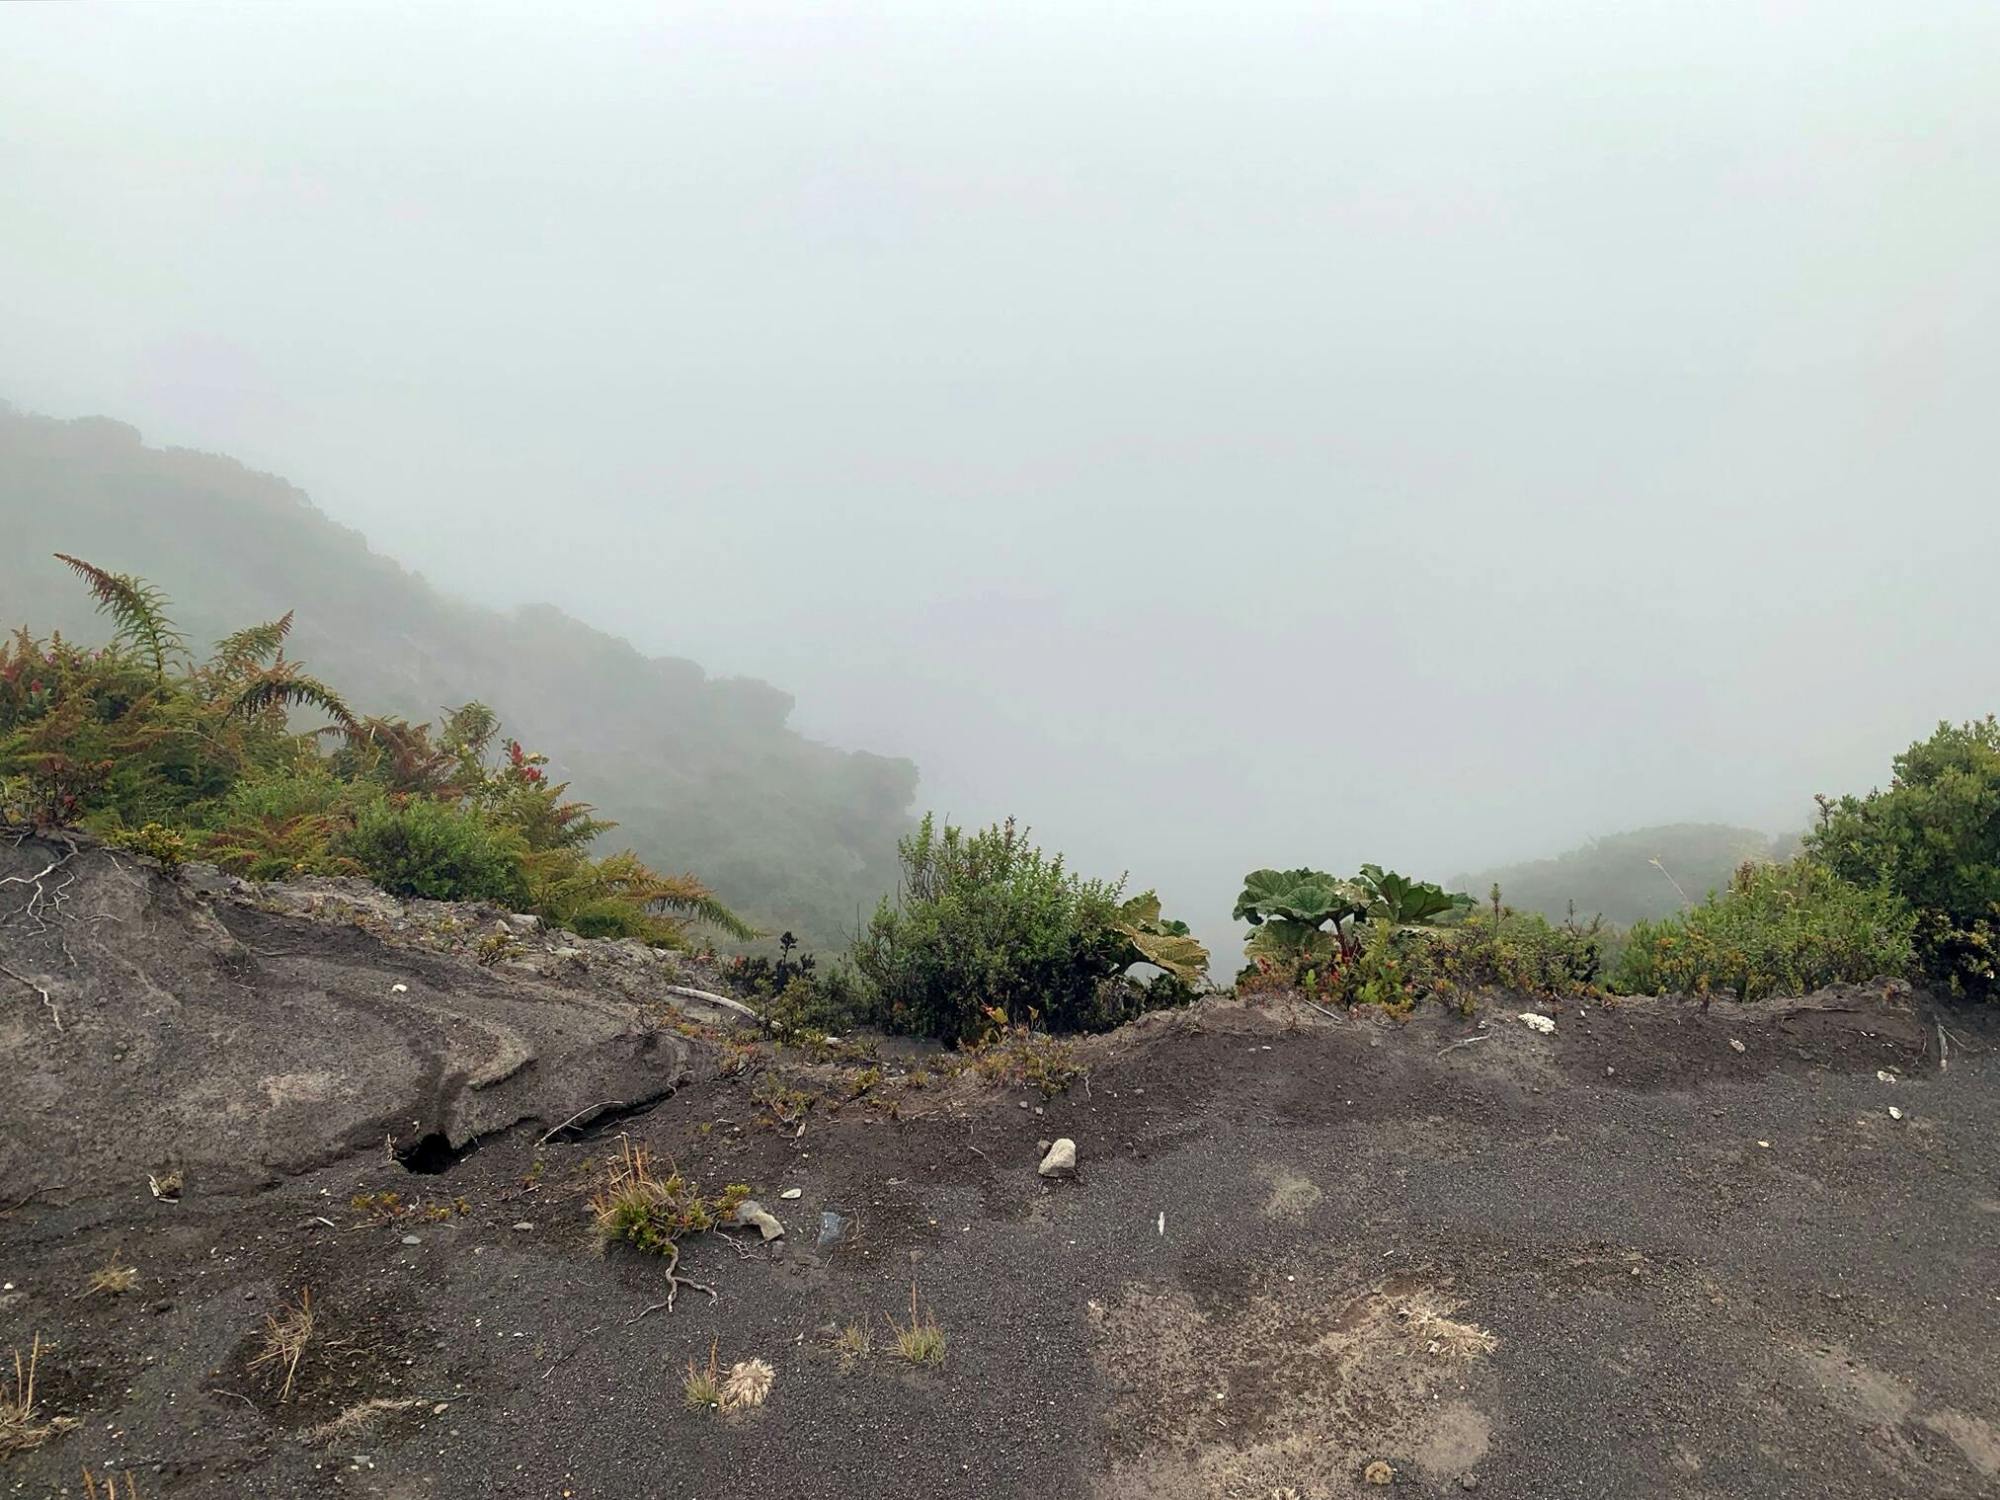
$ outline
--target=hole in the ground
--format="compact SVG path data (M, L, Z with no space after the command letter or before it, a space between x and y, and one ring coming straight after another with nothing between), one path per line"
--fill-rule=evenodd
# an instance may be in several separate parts
M433 1132L423 1136L412 1145L399 1150L396 1154L401 1165L411 1173L430 1175L442 1174L454 1166L475 1148L477 1142L469 1142L462 1148L454 1148L443 1132Z

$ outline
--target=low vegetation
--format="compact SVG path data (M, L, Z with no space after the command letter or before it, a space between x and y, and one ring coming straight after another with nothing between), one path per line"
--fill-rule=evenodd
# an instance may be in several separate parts
M282 1377L278 1399L281 1403L289 1398L295 1385L302 1360L314 1336L316 1324L310 1289L303 1289L296 1302L285 1304L275 1313L267 1316L262 1346L250 1363L252 1369L271 1368Z
M112 641L94 649L20 630L0 648L0 822L90 830L173 869L196 857L256 880L313 875L363 875L397 896L482 901L529 912L585 936L636 938L662 946L685 946L691 922L744 938L753 931L691 875L661 875L627 852L592 860L585 849L611 826L545 771L546 758L500 736L494 713L476 701L442 715L437 725L358 715L336 690L284 656L292 615L230 634L204 660L192 656L168 617L166 599L144 582L64 555L114 626ZM306 733L293 726L300 715L320 722Z
M908 1323L899 1323L892 1317L887 1319L897 1356L910 1364L920 1367L934 1366L942 1363L947 1352L948 1340L946 1333L930 1309L920 1307L916 1283L911 1282L910 1309Z
M1781 864L1743 864L1727 888L1675 918L1634 924L1627 934L1613 985L1624 993L1728 994L1741 1001L1787 994L1801 994L1829 984L1906 974L1912 966L1917 918L1907 903L1888 887L1852 885L1815 860L1803 857Z
M0 1374L0 1460L38 1447L51 1438L75 1425L74 1419L43 1416L37 1404L36 1381L42 1348L41 1338L36 1334L25 1359L17 1348L13 1353L13 1379L11 1385Z
M627 1243L645 1253L665 1257L668 1294L661 1306L670 1312L678 1292L686 1286L715 1297L713 1289L676 1274L681 1252L680 1241L690 1235L711 1230L726 1222L749 1196L748 1186L733 1183L714 1196L706 1195L671 1165L663 1175L655 1169L647 1150L626 1140L590 1201L600 1244Z
M1106 1030L1161 1004L1181 1003L1206 973L1208 954L1181 923L1162 919L1159 900L1151 891L1126 899L1122 882L1083 878L1066 868L1062 856L1046 854L1012 821L971 832L925 817L917 831L898 845L903 874L899 897L884 900L853 948L853 963L861 983L860 1012L888 1029L964 1043L984 1034L996 1013L1012 1025L1035 1021L1053 1031ZM1140 964L1158 968L1161 978L1148 984L1130 976Z

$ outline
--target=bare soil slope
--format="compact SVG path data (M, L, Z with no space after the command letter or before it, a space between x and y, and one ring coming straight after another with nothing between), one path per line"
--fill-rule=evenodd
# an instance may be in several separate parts
M82 1471L132 1473L142 1495L455 1497L1246 1496L1401 1494L1962 1497L2000 1495L2000 1166L1995 1025L1930 1007L1893 986L1753 1008L1645 1003L1563 1010L1544 1036L1498 999L1473 1019L1427 1012L1405 1022L1215 1001L1077 1047L1086 1074L1060 1093L1008 1086L1025 1058L1003 1052L955 1079L939 1058L785 1057L667 1010L647 961L540 936L482 966L486 937L337 892L317 917L299 895L166 886L125 863L71 888L68 960L6 918L0 960L65 1001L60 1034L31 986L6 981L8 1200L39 1190L0 1220L0 1352L43 1339L37 1418L77 1424L0 1463L0 1495L80 1495ZM693 1238L681 1269L715 1289L665 1310L660 1261L590 1246L587 1193L629 1141L709 1184L746 1182L787 1227L783 1240ZM720 1368L758 1357L776 1373L764 1404L729 1413L683 1406L683 1376L714 1349ZM289 1392L263 1352L266 1321L310 1292L315 1319ZM909 1322L912 1288L949 1340L934 1368L898 1360L890 1320ZM268 1097L275 1068L335 1075L323 1114ZM155 1198L145 1180L170 1145L187 1165L178 1202ZM1077 1180L1038 1177L1042 1141L1078 1142ZM87 1293L90 1275L116 1261L137 1272L130 1291ZM134 881L115 921L85 922L114 880ZM162 1058L162 1016L209 1039ZM496 1034L534 1055L495 1084Z

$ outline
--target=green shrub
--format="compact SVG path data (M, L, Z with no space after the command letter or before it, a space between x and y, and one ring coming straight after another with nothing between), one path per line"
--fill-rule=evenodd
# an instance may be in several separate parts
M444 900L486 901L519 909L527 904L528 885L522 869L519 837L492 826L477 814L442 802L414 801L401 806L381 802L363 809L342 851L358 863L371 881L394 895Z
M852 950L872 1017L892 1030L920 1033L949 1041L968 1041L986 1032L996 1015L1015 1025L1036 1021L1051 1030L1094 1029L1106 1024L1099 986L1143 961L1167 961L1186 979L1199 974L1207 955L1172 923L1161 923L1152 893L1123 902L1122 883L1081 878L1066 869L1061 856L1044 855L1012 821L970 833L926 816L917 832L898 844L904 877L899 901L884 900Z
M1935 985L1987 1000L2000 996L2000 723L1990 716L1957 726L1946 724L1896 758L1891 786L1862 798L1820 799L1822 823L1808 838L1808 850L1832 871L1854 885L1892 889L1915 913L1919 968Z
M1744 864L1727 890L1675 918L1632 925L1614 977L1614 987L1628 993L1729 993L1744 1001L1807 992L1825 985L1906 973L1913 962L1916 917L1904 900L1888 888L1855 886L1808 856L1782 864Z
M1598 921L1553 924L1538 913L1522 913L1496 906L1464 913L1443 926L1398 925L1380 917L1367 923L1355 935L1351 957L1334 950L1293 966L1289 975L1266 959L1253 966L1250 988L1271 983L1304 990L1324 1003L1371 1004L1400 1012L1425 999L1470 1008L1477 993L1489 989L1556 999L1597 992L1604 938Z

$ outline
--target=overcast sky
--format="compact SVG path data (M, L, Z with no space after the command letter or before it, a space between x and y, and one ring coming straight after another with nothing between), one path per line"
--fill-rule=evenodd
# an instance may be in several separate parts
M652 649L781 683L810 733L917 759L929 803L971 818L1017 810L1080 860L1212 907L1252 864L1384 862L1432 874L1682 816L1798 826L1816 789L1863 788L1929 723L1992 710L2000 533L2000 8L1989 1L1183 4L466 6L181 4L0 7L0 397L52 415L100 413L288 475L328 511L449 590L492 603L549 600Z

